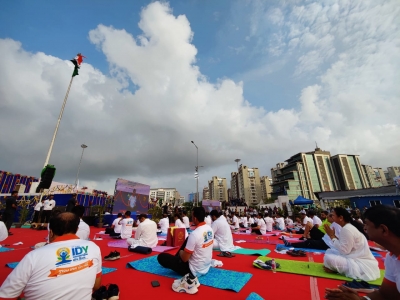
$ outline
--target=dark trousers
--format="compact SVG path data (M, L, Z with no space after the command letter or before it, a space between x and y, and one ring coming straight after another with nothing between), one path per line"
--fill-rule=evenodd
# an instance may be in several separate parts
M4 210L2 217L3 222L4 222L6 227L9 232L12 225L14 217L15 212L5 211Z
M43 223L49 223L50 218L52 210L43 210L43 218L42 216Z
M291 247L298 248L306 248L322 250L326 250L329 248L323 240L314 240L310 239L303 242L297 243L291 243Z
M40 222L40 211L34 211L33 221L31 222L36 223Z
M183 276L189 273L190 276L194 277L194 276L191 272L189 266L189 262L183 262L179 254L180 250L184 250L185 247L187 242L187 238L178 251L175 255L172 255L168 253L160 253L157 257L159 264L165 268L166 268L170 269Z
M315 227L313 227L310 231L310 236L312 240L321 240L323 238L324 234L322 231Z

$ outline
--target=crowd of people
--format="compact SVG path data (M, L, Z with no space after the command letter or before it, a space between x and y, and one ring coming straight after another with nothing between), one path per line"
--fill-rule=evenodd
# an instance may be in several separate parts
M242 213L229 210L221 211L213 210L209 213L202 207L193 208L190 221L185 211L179 210L173 212L174 227L185 229L185 241L176 254L162 253L156 257L160 265L171 270L184 277L172 282L172 289L177 292L196 293L200 286L198 278L208 273L212 263L212 252L214 248L220 251L219 256L233 257L232 251L238 248L233 243L233 234L239 230L261 236L272 231L277 231L302 234L298 241L287 240L282 236L285 246L298 249L307 248L326 250L323 263L325 271L337 273L359 280L370 281L380 278L380 272L377 261L372 254L368 243L368 239L377 243L380 247L389 251L385 261L385 279L380 289L368 295L369 299L398 299L400 295L400 263L398 259L400 252L400 209L380 205L361 211L352 211L342 207L337 207L319 212L315 210L301 210L294 219L282 215L280 211L259 211L255 209ZM27 299L44 299L61 298L65 295L79 299L118 299L119 290L117 285L112 284L107 288L101 285L101 272L102 258L100 248L93 242L89 241L90 227L82 220L84 208L72 199L64 213L52 208L49 215L45 214L45 220L48 220L48 242L38 244L35 250L28 253L6 279L0 289L0 298L16 298L23 292ZM140 214L135 222L129 210L118 215L106 232L113 238L125 240L129 248L147 247L152 248L158 245L158 235L167 233L171 225L169 215L165 211L157 224L145 214ZM357 294L345 287L326 290L326 299L359 299ZM0 221L0 240L8 231L7 225ZM119 252L113 251L103 260L114 260L120 257ZM14 202L10 199L7 213L11 214ZM54 199L50 199L46 207L55 207ZM73 277L63 276L75 272ZM49 280L53 280L57 283L49 285ZM78 289L73 282L80 283ZM55 255L55 259L47 259Z

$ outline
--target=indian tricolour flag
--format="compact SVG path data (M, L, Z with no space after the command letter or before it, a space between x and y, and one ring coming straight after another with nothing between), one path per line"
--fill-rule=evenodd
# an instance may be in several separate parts
M76 57L74 59L70 60L74 65L75 66L74 71L72 75L72 77L77 76L75 75L79 75L78 70L80 67L83 61L83 57L84 58L86 57L84 56L80 53L78 53Z

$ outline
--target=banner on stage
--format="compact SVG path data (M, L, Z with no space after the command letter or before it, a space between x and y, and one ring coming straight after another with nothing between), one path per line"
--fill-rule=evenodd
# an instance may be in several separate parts
M150 186L141 183L129 181L124 179L118 178L116 182L115 189L115 193L114 212L119 212L123 213L128 210L132 212L141 213L147 213L149 206L149 200Z

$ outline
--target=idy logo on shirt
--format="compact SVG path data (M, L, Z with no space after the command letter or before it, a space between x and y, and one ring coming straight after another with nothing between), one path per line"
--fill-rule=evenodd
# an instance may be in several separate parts
M203 233L204 242L206 242L213 239L213 235L211 231L208 231Z
M88 254L88 246L74 246L73 245L72 250L73 261L77 261L85 259Z
M68 247L61 247L63 248L58 248L56 252L57 260L58 262L55 264L57 265L61 265L71 263L70 255L71 251Z

